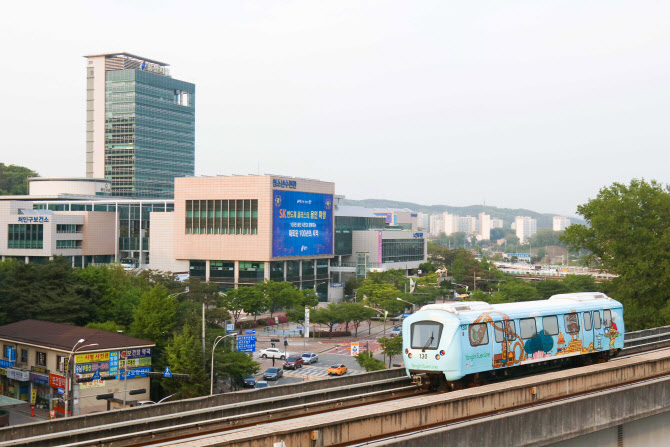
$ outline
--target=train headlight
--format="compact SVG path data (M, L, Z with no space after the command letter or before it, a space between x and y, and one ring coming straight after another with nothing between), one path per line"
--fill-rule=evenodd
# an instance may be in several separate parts
M439 360L441 356L439 355L441 354L436 354L435 358L437 359L435 360Z
M408 358L412 359L410 358L412 358L412 354L410 352L408 355Z
M445 355L445 351L443 350L441 350L440 353L443 357Z

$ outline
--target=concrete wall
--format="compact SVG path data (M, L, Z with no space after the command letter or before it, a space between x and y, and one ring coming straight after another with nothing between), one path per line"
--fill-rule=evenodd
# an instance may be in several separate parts
M189 260L177 260L174 256L174 245L173 241L174 235L174 212L167 212L165 213L150 213L150 229L151 234L149 240L150 264L150 268L167 272L180 273L187 273L189 270Z

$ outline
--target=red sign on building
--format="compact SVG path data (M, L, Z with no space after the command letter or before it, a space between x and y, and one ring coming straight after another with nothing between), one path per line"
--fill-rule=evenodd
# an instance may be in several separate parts
M54 374L49 374L49 384L51 387L58 388L65 388L65 378L62 376Z

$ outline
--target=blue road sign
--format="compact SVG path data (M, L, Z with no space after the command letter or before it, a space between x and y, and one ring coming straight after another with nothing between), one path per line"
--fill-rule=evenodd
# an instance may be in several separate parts
M255 352L256 342L256 335L242 335L237 337L238 351L243 352L250 353Z
M92 377L93 380L100 380L101 378L100 374L100 370L98 368L94 373Z
M65 392L64 388L58 388L58 393L60 394L64 394Z
M256 333L256 329L245 329L245 335L255 335Z
M163 375L164 377L171 378L172 376L172 374L168 366L166 366Z

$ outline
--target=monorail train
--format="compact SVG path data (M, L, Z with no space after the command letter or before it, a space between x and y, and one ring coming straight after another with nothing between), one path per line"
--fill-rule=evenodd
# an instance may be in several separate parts
M602 293L589 293L556 294L547 300L498 304L489 304L485 302L448 302L423 306L419 311L404 320L402 329L404 362L407 374L418 382L432 385L448 383L451 388L459 388L466 382L477 382L487 376L505 375L514 367L566 360L600 361L617 354L623 346L624 335L623 305Z

